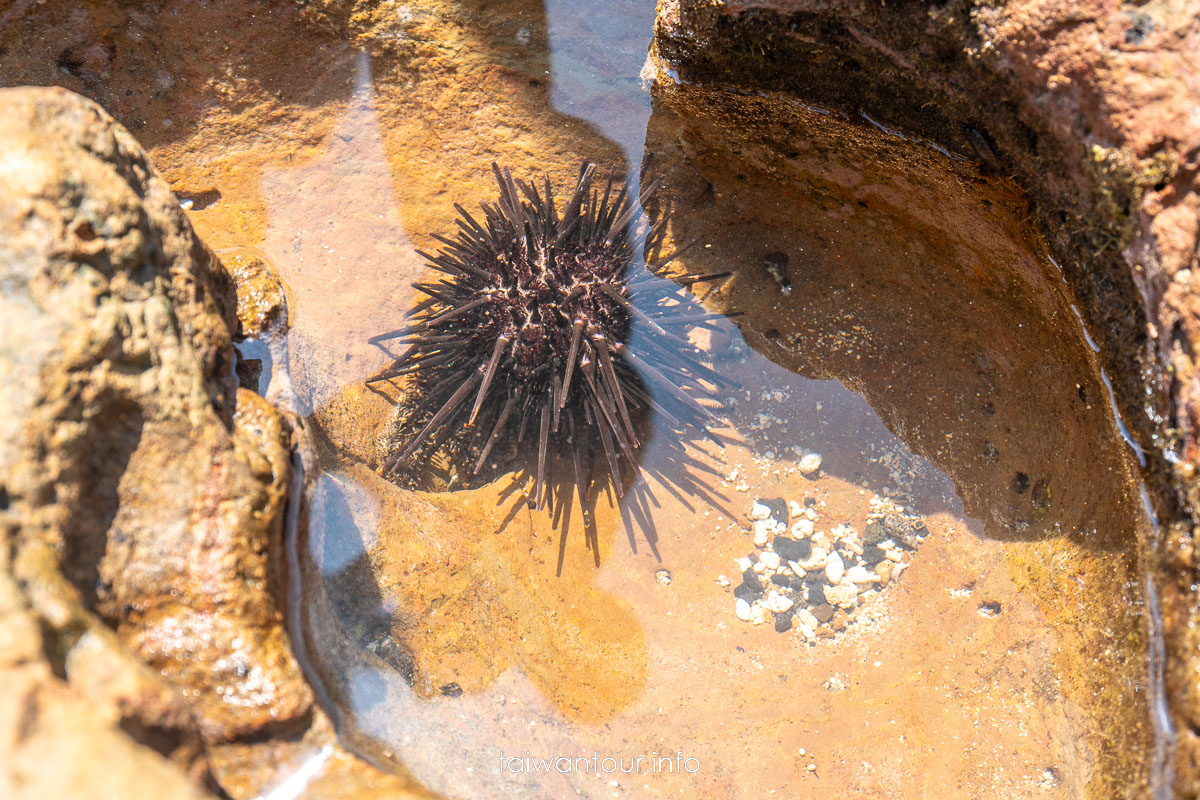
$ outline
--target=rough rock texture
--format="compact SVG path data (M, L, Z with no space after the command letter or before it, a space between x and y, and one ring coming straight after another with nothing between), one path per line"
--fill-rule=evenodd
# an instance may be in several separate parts
M233 331L271 338L286 326L282 287L259 258L245 254L231 257L238 290L212 252L196 238L178 203L131 136L94 103L62 89L0 89L0 140L8 157L0 167L0 312L8 323L0 352L0 672L9 687L0 693L0 792L7 797L203 797L208 789L236 798L257 797L316 759L306 797L424 797L405 779L380 772L339 747L332 723L318 708L285 634L282 526L293 479L293 438L305 434L263 398L235 386Z
M72 667L90 670L90 680L67 683L45 651L54 634L43 635L43 618L29 606L27 597L9 571L9 549L0 552L0 678L4 686L0 700L0 794L13 800L94 796L194 800L212 796L195 784L207 778L207 765L197 757L197 738L185 702L162 680L132 660L108 632L97 629L79 636ZM173 752L146 748L125 733L132 728L141 731L154 730L162 741L174 741Z
M932 142L997 174L1013 176L1032 195L1032 215L1061 262L1096 338L1126 420L1147 456L1146 480L1164 530L1147 548L1163 568L1160 588L1168 651L1167 688L1173 722L1173 765L1157 774L1173 781L1177 795L1192 797L1200 790L1200 614L1192 588L1198 578L1194 511L1200 488L1194 477L1200 431L1199 382L1193 352L1200 330L1197 301L1190 286L1199 248L1196 181L1200 168L1200 74L1186 58L1200 39L1195 3L1130 5L1107 1L978 3L967 0L938 5L790 0L664 0L659 7L656 47L662 66L681 81L786 92L851 119L864 118Z
M287 644L278 603L279 577L267 555L279 535L291 467L287 429L278 413L254 394L236 392L231 373L233 285L213 255L196 239L174 196L129 134L93 103L63 90L3 90L0 135L7 157L0 170L0 266L3 270L3 427L0 431L4 580L14 589L9 604L29 607L24 614L5 618L6 629L34 618L45 636L40 648L17 629L13 633L46 657L11 662L42 673L39 691L95 699L93 729L115 725L206 779L204 744L264 733L277 726L306 721L313 699ZM17 735L60 724L65 708L29 699ZM116 782L101 749L77 760L80 772L107 772L100 780ZM53 778L55 770L26 761L24 768Z

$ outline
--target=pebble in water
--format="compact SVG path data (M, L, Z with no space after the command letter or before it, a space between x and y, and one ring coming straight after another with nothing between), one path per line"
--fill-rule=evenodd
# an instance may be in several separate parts
M839 584L845 572L845 565L840 555L835 551L828 559L826 564L825 571L826 577L829 583L834 586Z
M740 598L736 600L735 610L736 616L740 619L747 622L751 621L753 617L750 604L744 598Z
M736 561L743 580L734 590L736 616L743 621L756 625L770 622L780 634L795 629L809 645L840 635L856 618L860 609L872 603L908 564L904 558L928 532L921 517L889 497L872 496L863 532L835 517L827 521L831 526L817 531L816 524L821 518L816 497L805 497L803 505L796 500L756 498L749 511L755 549ZM820 467L819 454L809 453L809 464L815 473ZM728 587L732 582L720 575L717 582Z

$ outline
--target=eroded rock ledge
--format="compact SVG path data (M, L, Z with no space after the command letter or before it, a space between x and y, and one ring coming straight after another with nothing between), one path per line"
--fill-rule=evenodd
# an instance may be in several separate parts
M5 320L0 369L0 676L8 686L0 706L0 794L6 797L153 797L252 796L335 738L293 656L283 625L281 533L291 471L290 427L264 399L238 388L233 372L234 288L226 271L194 234L176 199L130 134L94 103L62 89L0 89L0 143L0 317ZM356 792L366 780L398 797L404 785L335 750L328 773L354 775L324 796Z
M1092 334L1098 341L1123 414L1149 461L1144 474L1163 532L1146 549L1161 566L1159 586L1168 655L1167 689L1174 726L1174 789L1181 798L1200 792L1200 614L1192 588L1199 579L1194 544L1200 484L1194 477L1200 452L1200 381L1193 354L1200 332L1200 306L1190 284L1197 265L1200 155L1200 78L1185 56L1200 40L1196 3L1176 8L1108 2L1046 2L1039 0L992 3L956 0L941 4L884 4L847 0L817 3L804 0L663 0L659 5L655 46L659 67L675 80L754 92L783 92L841 115L936 144L952 156L977 162L986 173L1015 177L1031 195L1031 213L1070 279Z

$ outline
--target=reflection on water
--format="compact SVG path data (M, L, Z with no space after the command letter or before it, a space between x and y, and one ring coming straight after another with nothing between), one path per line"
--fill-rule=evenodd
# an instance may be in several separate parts
M289 344L296 359L292 365L305 389L302 398L311 410L328 403L343 386L362 381L380 367L384 357L368 341L372 335L403 316L413 297L410 268L419 262L400 220L377 110L369 57L363 52L358 56L352 95L343 114L324 143L321 154L296 168L269 168L263 175L261 189L268 214L266 237L262 247L294 294ZM347 215L346 208L355 208L359 214Z
M724 392L723 447L694 441L685 452L667 426L652 423L632 492L597 497L595 556L562 532L584 527L577 507L549 514L527 508L523 483L506 478L467 490L429 494L402 490L375 474L388 403L362 388L389 361L368 339L398 325L417 299L410 285L430 274L414 250L453 228L453 204L487 196L487 163L528 154L528 141L510 131L470 155L471 168L409 143L395 86L372 78L370 58L360 55L350 101L313 157L267 169L261 185L269 221L263 246L294 293L288 365L322 439L324 464L311 495L307 555L323 579L305 590L322 633L308 644L353 746L448 796L842 796L880 790L901 796L1076 797L1145 742L1140 598L1134 558L1121 550L1140 521L1100 377L1081 340L1057 353L1072 315L1043 273L1036 244L1019 227L1010 188L954 177L931 198L895 177L913 164L890 150L886 166L855 152L835 120L791 119L764 98L740 127L710 108L752 101L648 93L640 81L651 9L627 19L566 0L546 4L551 106L617 143L635 179L668 181L655 215L671 210L674 241L701 240L679 267L690 272L736 271L729 285L697 292L707 308L746 314L694 339L738 388ZM617 769L532 771L531 759L618 758ZM623 773L619 759L692 758L699 768ZM601 154L562 147L545 165L556 179ZM521 48L544 34L528 15L494 35ZM960 230L925 226L920 215L958 203ZM514 76L503 71L477 78L498 97ZM897 146L856 133L864 150ZM795 152L777 159L776 139L788 139ZM1143 781L1135 766L1115 780Z

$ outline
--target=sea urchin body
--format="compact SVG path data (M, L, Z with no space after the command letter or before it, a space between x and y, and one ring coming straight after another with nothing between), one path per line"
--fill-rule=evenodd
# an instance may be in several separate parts
M536 500L541 507L554 461L569 458L575 487L586 514L597 463L603 464L619 497L624 478L638 472L639 421L653 408L673 429L706 433L712 419L710 405L698 402L727 381L702 362L704 356L687 338L691 329L713 326L718 317L705 312L679 287L724 275L687 275L671 283L652 274L675 256L657 260L644 270L636 261L643 252L657 252L666 220L650 226L642 217L641 206L654 190L651 186L636 200L610 176L602 188L593 185L594 165L585 164L560 216L548 177L540 190L493 165L500 193L496 203L482 202L482 222L458 205L457 237L435 236L445 246L435 254L420 253L442 276L415 286L425 297L410 313L407 327L375 337L373 341L398 340L408 348L371 382L405 378L416 383L410 426L384 460L384 474L394 473L417 456L463 430L470 432L470 467L477 475L501 442L515 442L536 459Z

